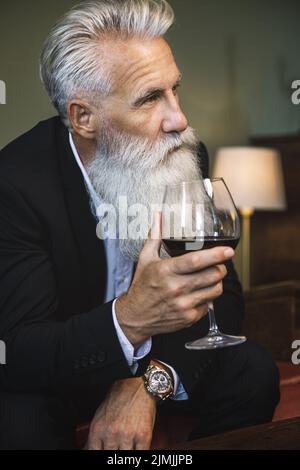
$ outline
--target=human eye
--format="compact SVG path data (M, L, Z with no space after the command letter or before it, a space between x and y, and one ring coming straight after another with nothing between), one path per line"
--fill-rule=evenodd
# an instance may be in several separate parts
M173 87L172 91L173 89L173 94L176 95L178 94L178 90L180 87L180 83L178 83Z
M152 94L145 98L145 99L143 103L144 104L151 103L159 100L160 96L161 96L160 93L154 93Z

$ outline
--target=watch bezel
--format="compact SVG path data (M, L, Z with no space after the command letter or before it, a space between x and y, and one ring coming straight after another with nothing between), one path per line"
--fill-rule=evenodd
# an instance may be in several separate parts
M162 399L160 400L165 400L170 397L173 393L173 385L172 380L170 376L167 371L156 366L152 365L150 366L149 366L145 374L145 386L148 392L153 396ZM158 392L151 386L151 378L157 373L159 373L163 375L167 380L166 390Z

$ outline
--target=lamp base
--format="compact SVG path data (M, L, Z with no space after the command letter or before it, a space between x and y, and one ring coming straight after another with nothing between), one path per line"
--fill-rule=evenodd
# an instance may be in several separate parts
M240 212L242 216L242 283L244 291L250 290L250 219L254 212L253 208L240 208Z

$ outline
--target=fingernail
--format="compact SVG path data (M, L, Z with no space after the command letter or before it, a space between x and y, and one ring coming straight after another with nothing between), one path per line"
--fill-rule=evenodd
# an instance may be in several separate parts
M235 253L233 249L231 248L226 248L224 251L224 253L225 257L229 258L233 257Z

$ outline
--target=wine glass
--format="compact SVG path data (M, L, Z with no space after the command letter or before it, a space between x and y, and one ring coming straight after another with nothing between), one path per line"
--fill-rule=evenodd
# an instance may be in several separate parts
M166 186L164 196L162 208L162 234L163 244L167 253L172 257L180 256L189 252L223 246L235 249L240 239L240 225L238 213L231 195L223 179L218 177L211 180L199 180ZM209 302L209 330L206 336L186 344L185 347L192 350L211 349L221 348L240 344L246 341L245 336L233 336L219 332L215 317L213 302Z

